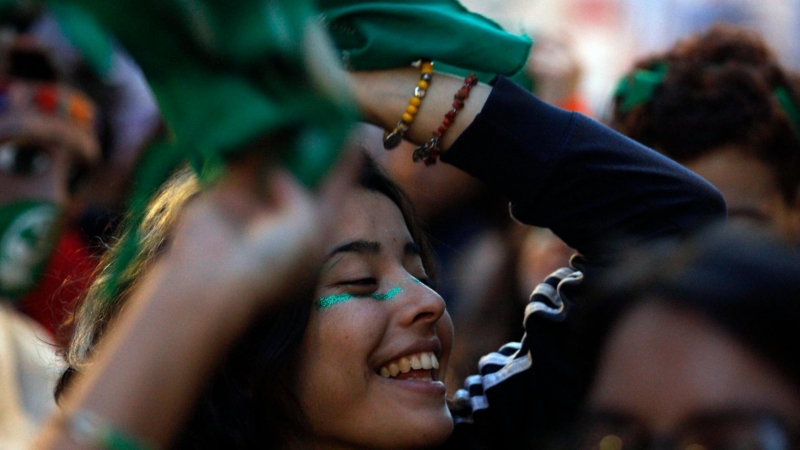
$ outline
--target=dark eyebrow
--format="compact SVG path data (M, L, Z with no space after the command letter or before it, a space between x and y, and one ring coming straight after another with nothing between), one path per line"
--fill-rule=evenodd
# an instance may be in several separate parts
M374 254L379 253L381 249L380 243L361 240L346 243L335 248L329 253L327 259L329 259L337 253L344 253L348 252Z

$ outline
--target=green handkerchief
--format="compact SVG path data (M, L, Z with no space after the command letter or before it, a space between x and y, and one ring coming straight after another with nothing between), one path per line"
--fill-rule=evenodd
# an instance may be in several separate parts
M528 37L514 35L506 32L496 23L478 14L470 12L455 0L398 0L392 1L320 0L318 4L336 45L347 67L356 70L369 70L401 67L419 59L429 59L467 70L496 74L513 75L522 69L528 57L531 41Z

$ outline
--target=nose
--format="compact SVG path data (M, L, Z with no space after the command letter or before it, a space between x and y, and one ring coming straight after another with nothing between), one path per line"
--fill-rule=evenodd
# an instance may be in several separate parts
M444 300L436 291L412 277L412 281L406 283L405 291L403 295L401 319L401 325L406 327L421 326L431 326L437 323L444 314L446 309Z

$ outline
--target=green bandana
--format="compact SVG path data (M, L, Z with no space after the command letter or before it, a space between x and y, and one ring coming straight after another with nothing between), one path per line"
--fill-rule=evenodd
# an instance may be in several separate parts
M312 186L321 178L336 158L356 116L356 109L350 102L344 81L331 76L336 61L311 0L51 0L51 7L71 40L89 55L95 67L101 69L110 65L104 59L104 46L97 44L98 28L110 31L126 48L141 67L156 97L170 135L149 148L140 163L131 204L131 230L137 230L151 195L172 171L188 159L204 180L212 179L223 171L225 157L265 137L281 134L283 147L266 149L281 155L285 163L304 184ZM134 232L130 243L125 243L118 266L122 271L136 252L138 239ZM93 17L102 27L90 26Z
M19 202L0 206L0 298L15 300L35 286L44 267L53 249L53 243L56 236L55 227L58 215L58 208L52 204L37 202Z
M188 158L206 181L221 172L225 156L262 137L280 133L287 143L286 148L269 150L280 151L287 166L307 185L314 185L335 159L356 115L344 85L334 77L335 54L327 47L322 27L327 24L342 57L352 69L396 68L425 57L470 70L512 74L524 67L531 41L526 37L507 34L494 22L468 11L454 0L366 1L320 1L324 21L310 0L50 0L48 3L62 24L62 28L97 70L108 70L111 44L100 37L110 31L140 65L153 90L171 136L151 147L140 163L131 205L131 230L137 229L149 197L177 166ZM131 242L124 244L117 271L123 270L137 250L137 236L133 232Z
M402 0L386 1L342 0L320 0L318 4L336 45L347 67L356 70L370 70L400 67L422 58L429 59L462 69L495 74L513 75L523 68L530 50L531 40L525 36L518 36L507 33L496 23L478 14L470 12L455 0Z
M219 166L227 153L239 151L248 143L277 132L287 133L290 143L285 156L297 176L312 186L335 158L356 112L347 100L344 86L329 78L332 55L326 55L325 43L317 39L322 34L310 0L256 1L230 0L53 0L50 4L70 38L90 55L98 68L109 66L99 55L104 47L97 44L97 27L89 26L88 11L123 44L142 68L154 92L171 134L168 145L159 145L157 151L148 152L147 158L161 161L150 166L171 169L188 156L201 176L210 165Z

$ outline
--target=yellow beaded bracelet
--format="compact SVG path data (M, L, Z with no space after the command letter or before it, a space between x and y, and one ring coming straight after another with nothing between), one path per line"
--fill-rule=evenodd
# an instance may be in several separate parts
M397 125L393 131L384 133L384 149L391 150L397 147L401 143L405 133L407 132L417 113L431 81L433 72L433 63L428 60L422 60L419 64L421 74L413 95L409 100L409 104L406 109Z

